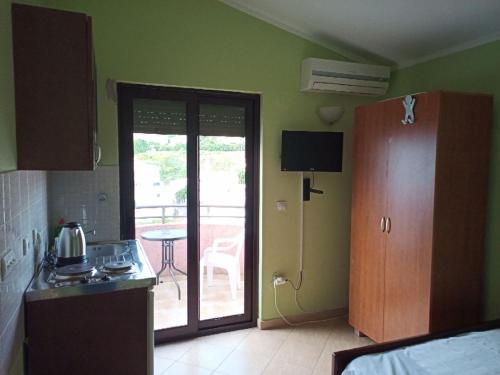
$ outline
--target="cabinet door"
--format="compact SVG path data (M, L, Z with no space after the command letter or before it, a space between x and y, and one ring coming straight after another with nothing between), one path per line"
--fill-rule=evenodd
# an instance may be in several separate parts
M387 215L390 219L390 229L387 235L387 243L385 271L384 341L392 340L427 333L429 329L430 290L435 166L439 100L439 93L417 95L414 110L416 119L414 124L404 126L401 122L405 112L400 98L387 102L387 133L389 150L387 182L388 206Z
M385 103L358 108L356 112L353 159L353 173L351 239L350 281L349 320L350 324L376 341L382 341L383 337L384 270L385 246L386 236L381 227L381 223L386 207L386 176L387 146L385 138Z
M95 92L93 84L93 65L91 51L91 36L89 18L84 14L13 4L12 12L16 108L16 131L19 169L48 170L73 170L94 168L94 149L95 111L93 107Z

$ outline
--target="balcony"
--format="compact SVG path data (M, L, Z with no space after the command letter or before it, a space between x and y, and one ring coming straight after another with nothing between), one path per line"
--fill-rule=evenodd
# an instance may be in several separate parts
M136 206L136 237L141 243L155 272L161 270L161 242L144 240L141 236L144 232L161 229L187 229L187 206L180 204L170 204L168 205L144 205ZM204 254L205 250L211 246L217 238L232 238L244 231L245 217L245 206L225 205L200 205L200 220L199 237L200 259ZM161 329L187 325L187 277L179 273L175 275L180 287L181 295L179 300L176 285L166 269L160 276L160 283L154 287L155 299L155 329ZM203 275L203 298L200 302L200 320L240 314L244 312L244 299L243 286L236 290L236 294L233 298L227 273L222 269L214 268L213 284L209 285L206 270ZM174 241L175 266L181 270L187 271L187 239ZM244 249L240 255L240 264L239 277L243 282L244 262Z

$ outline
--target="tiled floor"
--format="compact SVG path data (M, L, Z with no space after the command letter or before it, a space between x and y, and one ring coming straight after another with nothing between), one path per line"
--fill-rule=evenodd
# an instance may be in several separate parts
M253 374L294 375L299 374L310 375L331 374L331 355L334 351L373 344L368 338L360 338L354 335L353 330L346 322L346 318L340 318L326 322L306 325L304 326L270 330L261 330L254 328L209 336L155 347L155 375L210 374L219 374L242 375Z
M154 288L155 298L155 308L154 319L155 329L160 329L187 325L187 286L186 277L182 275L176 275L181 288L181 300L178 299L177 289L170 276L162 274L161 280L164 281ZM244 312L244 291L243 287L237 291L236 299L232 300L231 296L227 274L214 274L213 285L208 286L205 273L204 290L204 296L200 305L200 317L202 320L232 315L241 314Z

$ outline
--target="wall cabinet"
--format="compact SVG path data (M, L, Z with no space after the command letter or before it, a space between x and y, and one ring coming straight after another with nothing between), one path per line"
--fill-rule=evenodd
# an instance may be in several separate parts
M18 169L35 170L91 170L95 168L96 160L96 83L91 32L91 18L83 14L17 4L12 4L12 13L16 115L16 125Z
M480 320L484 230L492 107L492 96L444 92L434 92L415 95L415 123L406 125L402 123L405 113L401 98L381 102L356 109L353 168L349 322L357 330L378 342L383 342L476 323Z

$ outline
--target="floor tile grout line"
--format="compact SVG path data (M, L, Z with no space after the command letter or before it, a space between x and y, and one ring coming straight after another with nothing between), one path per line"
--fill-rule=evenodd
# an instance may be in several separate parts
M291 331L281 343L280 345L272 356L268 363L264 368L261 373L264 373L271 363L276 356L279 351L284 344L288 341L295 329L294 327L291 327Z
M320 355L315 364L315 365L312 370L311 374L314 374L319 365L320 360L323 353L326 349L326 347L330 338L333 334L333 328L330 328L330 332L326 339L323 347L321 351Z
M171 367L177 362L175 361L170 360L172 363L163 370L159 375L164 375L170 367ZM153 374L156 375L158 374ZM159 356L158 358L160 358Z
M328 342L328 340L333 333L333 328L329 328L330 332L326 338L324 343L320 351L320 354L314 366L311 368L307 368L311 370L311 374L313 374L317 367L322 354L325 349ZM289 340L293 333L297 328L293 327L292 328L291 332L287 335L287 337L272 357L271 359L262 372L263 372L267 369L274 358L275 358L281 347L283 345Z
M221 362L213 371L212 374L216 372L222 365L224 362L236 349L244 340L249 334L248 332L235 346L231 351Z
M190 363L180 362L178 359L177 361L173 361L175 362L171 365L173 366L175 364L179 364L185 366L193 367L209 371L212 371L212 369L202 366L198 364L194 364Z
M190 345L186 345L180 352L180 357L176 360L155 355L155 358L169 360L171 363L161 371L161 375L166 374L176 363L184 365L191 366L202 369L211 374L216 374L228 360L229 357L235 353L252 334L264 331L256 328L243 329L242 334L237 331L224 333L219 336L222 341L229 338L234 343L226 346L228 351L222 358L219 364L214 369L197 364L186 362L182 362L181 358L193 347L194 343L197 339L193 339ZM331 353L327 349L332 338L337 334L335 326L326 325L321 328L325 332L320 336L324 337L323 343L317 348L318 356L311 367L298 364L295 365L305 367L312 374L319 374L318 370L322 370ZM260 372L261 374L269 369L271 364L277 357L280 351L288 343L294 342L298 344L300 349L302 333L308 334L308 332L300 332L303 330L293 327L289 327L282 335L274 336L277 340L278 345L268 358L264 352L262 356L267 358L267 362ZM310 341L306 340L303 344L307 344ZM234 333L234 339L229 337ZM310 333L316 335L315 330ZM294 333L300 334L297 337ZM331 367L331 360L329 364Z
M232 352L228 354L228 355L221 363L212 373L213 374L217 373L216 372L233 352L237 350L237 349L250 334L249 332L235 347ZM260 373L262 374L265 370L276 354L278 352L279 348L278 348L269 360L268 364L264 367ZM286 340L286 339L280 344L280 348ZM258 328L257 327L258 331L262 331L262 330ZM290 335L290 334L286 337L288 338Z

